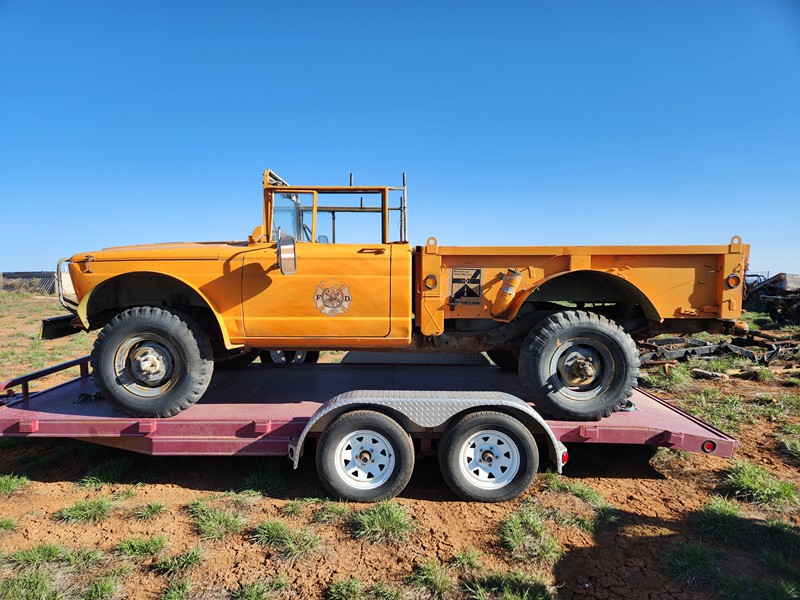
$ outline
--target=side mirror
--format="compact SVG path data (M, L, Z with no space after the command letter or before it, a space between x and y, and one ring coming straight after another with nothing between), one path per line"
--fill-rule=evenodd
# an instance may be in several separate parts
M282 274L287 275L295 274L297 265L296 256L296 249L294 237L288 237L280 237L277 244L277 260L279 268Z

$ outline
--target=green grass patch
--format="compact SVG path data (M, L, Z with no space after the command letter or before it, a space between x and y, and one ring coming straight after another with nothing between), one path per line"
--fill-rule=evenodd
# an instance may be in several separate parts
M687 388L692 380L689 366L685 363L680 363L676 365L672 365L666 372L663 366L657 366L647 367L643 369L643 376L641 380L644 387L667 392L678 392Z
M170 581L165 589L159 597L159 600L190 600L192 587L190 582L186 581Z
M52 544L41 544L28 549L20 550L6 556L7 561L20 566L28 567L39 566L50 563L63 561L67 553L63 547Z
M30 480L25 476L10 474L0 475L0 495L8 496L17 492L18 492L30 484Z
M108 600L117 596L119 589L119 576L113 573L101 576L91 581L87 587L81 595L81 600Z
M192 517L197 531L203 539L220 540L231 535L241 532L244 526L244 522L241 515L230 510L209 506L207 499L200 499L192 502L186 507Z
M792 483L775 478L764 468L749 461L736 461L728 468L725 483L726 489L740 499L764 505L777 507L798 502L798 490Z
M67 551L63 557L63 562L67 564L73 571L82 572L86 572L95 568L106 556L100 549L85 549L79 548Z
M743 526L745 522L741 515L741 509L738 504L725 498L717 496L712 498L700 511L691 515L690 520L703 536L725 543L741 543L747 538L747 529Z
M470 600L556 600L557 596L554 590L547 584L537 577L518 570L514 570L508 573L492 572L486 575L478 576L465 580L463 585L466 598Z
M164 503L152 502L133 509L130 513L137 519L143 521L150 521L162 514L165 507Z
M232 591L230 597L233 600L268 600L275 597L277 593L286 592L289 588L289 581L284 577L278 576L274 578L250 583L240 583L237 589Z
M416 564L408 578L408 583L418 589L425 590L432 598L439 599L443 599L449 597L456 589L457 582L455 578L450 574L445 566L431 559L424 559Z
M406 597L402 590L393 587L385 582L379 582L370 587L366 585L358 578L352 576L347 578L334 581L325 591L325 596L326 600L401 600Z
M719 557L711 550L697 543L690 542L673 547L667 551L664 558L665 568L669 575L682 583L715 592L726 598L733 600L786 600L797 597L797 591L794 586L784 581L775 581L743 575L731 575L725 570Z
M97 498L95 499L78 501L71 506L62 509L55 514L55 518L68 523L89 522L98 522L106 519L115 505L113 501L107 498Z
M18 526L17 521L12 518L0 518L0 532L8 532L16 530L17 526Z
M105 486L113 485L120 482L130 467L131 461L126 458L118 458L103 462L95 466L80 479L77 484L80 487L89 489L98 490Z
M251 535L251 540L255 542L275 549L279 557L286 560L295 561L305 556L319 547L321 542L320 536L312 531L301 529L290 529L283 521L269 520L259 525Z
M800 466L800 440L786 439L781 439L778 443L778 449L785 460L793 465Z
M242 485L241 491L246 492L253 492L268 497L273 497L278 496L283 493L286 487L285 470L273 462L269 461L262 464L248 472Z
M170 576L185 572L199 564L203 559L203 549L199 546L195 546L183 554L164 557L158 560L153 566L153 570L160 574Z
M375 504L369 508L358 511L351 515L350 524L355 537L365 539L374 543L397 543L406 539L416 527L412 518L403 507L395 502L386 501Z
M340 502L324 501L315 511L312 518L315 523L327 523L343 521L348 515L350 511L348 505L344 502Z
M599 528L616 524L620 519L619 511L598 492L594 489L581 483L567 479L553 472L546 472L541 475L540 485L544 490L554 492L565 492L573 495L586 503L593 510L593 516L590 520L577 515L570 515L559 509L552 509L545 511L538 509L544 516L561 524L576 526L587 531L593 531Z
M165 536L153 535L149 537L142 537L138 536L127 538L117 545L115 551L125 558L136 559L140 559L157 554L166 548L167 540Z
M292 517L298 517L302 515L304 507L304 502L300 500L294 500L289 502L284 505L279 509L281 513L285 516Z
M499 535L503 546L510 550L512 557L518 560L529 560L540 565L553 565L561 557L562 552L557 542L550 532L543 518L532 507L523 507L508 517L501 525Z
M479 551L473 547L469 547L462 550L455 552L452 557L450 563L456 568L462 570L470 570L479 568L481 565L481 555Z
M59 590L55 574L39 570L20 573L0 582L0 600L61 600L66 596Z

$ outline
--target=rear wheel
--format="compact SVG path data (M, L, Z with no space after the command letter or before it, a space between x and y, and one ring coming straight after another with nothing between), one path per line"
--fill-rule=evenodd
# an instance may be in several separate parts
M126 310L115 317L103 328L95 343L92 354L92 363L95 383L106 398L127 412L142 416L167 417L178 413L196 402L205 393L213 372L213 352L207 336L193 320L182 312L170 308L137 307Z
M639 373L639 359L636 346L632 338L613 322L597 314L583 311L564 311L550 316L539 323L524 340L520 356L520 382L538 407L552 417L574 420L597 420L607 416L628 399L636 386Z
M365 410L347 413L335 419L324 431L317 446L316 457L317 471L323 483L332 495L354 501L371 502L383 500L396 496L405 488L412 474L414 462L414 448L410 437L396 421L381 413Z
M529 430L516 419L503 413L484 411L470 414L460 420L447 431L440 444L439 459L442 474L451 490L464 499L486 502L498 502L512 499L524 493L537 473L539 460L538 448Z

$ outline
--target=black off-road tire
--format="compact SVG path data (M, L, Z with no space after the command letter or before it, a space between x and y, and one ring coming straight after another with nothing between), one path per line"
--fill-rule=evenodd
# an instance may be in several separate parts
M391 498L399 494L406 487L414 468L414 449L410 436L395 420L381 413L367 410L360 410L347 413L338 417L326 427L317 445L316 462L318 474L328 491L335 497L361 502L375 502ZM367 462L364 470L360 469L359 456L366 451L376 462ZM376 475L372 479L379 484L371 483L368 476L361 476L367 470ZM389 471L381 470L381 461ZM354 458L347 460L352 451Z
M108 400L125 411L136 416L169 417L189 407L202 397L212 377L214 365L212 347L205 332L186 314L172 308L136 307L124 311L112 319L101 331L94 345L91 359L95 384ZM163 359L158 364L166 365L163 378L156 382L143 382L141 372L133 365L142 364L133 357L146 355L148 351Z
M487 351L487 354L492 361L502 370L508 372L517 372L519 367L519 355L509 350L491 350Z
M640 362L635 342L622 328L605 317L587 311L571 310L553 314L537 324L524 340L520 356L520 382L538 408L552 417L570 420L598 420L607 416L627 401L637 384ZM564 361L576 356L589 356L595 372L590 381L576 385L565 373Z
M506 414L492 411L483 411L467 415L450 427L441 440L439 452L439 462L442 475L452 491L465 500L488 502L502 502L518 497L527 489L538 471L539 455L536 443L528 428L516 419ZM489 462L485 460L490 452Z
M223 370L234 370L244 368L248 366L259 357L260 351L256 349L252 349L242 353L230 355L215 361L214 369Z

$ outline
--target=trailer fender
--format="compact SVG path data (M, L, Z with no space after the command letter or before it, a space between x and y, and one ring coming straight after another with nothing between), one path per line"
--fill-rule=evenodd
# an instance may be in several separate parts
M382 412L395 419L406 429L411 425L424 429L441 428L456 416L489 408L498 409L518 419L535 435L542 434L547 442L549 456L561 474L564 463L566 448L556 437L547 423L531 406L518 397L503 392L476 392L372 390L354 390L336 396L325 402L311 417L299 437L291 439L287 455L297 469L307 434L322 432L328 424L341 414L355 410L369 409Z

